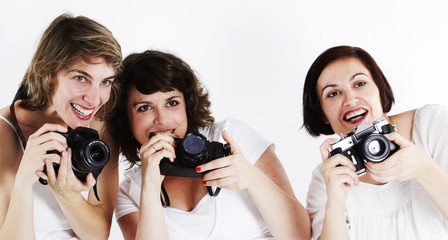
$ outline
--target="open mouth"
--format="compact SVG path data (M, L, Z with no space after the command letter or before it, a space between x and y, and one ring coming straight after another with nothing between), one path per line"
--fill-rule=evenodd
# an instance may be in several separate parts
M347 113L344 117L345 122L346 121L353 122L357 121L363 118L368 112L368 111L364 109L361 109Z
M93 113L94 109L85 109L79 105L78 105L74 103L70 103L71 106L76 112L77 113L83 116L88 116Z

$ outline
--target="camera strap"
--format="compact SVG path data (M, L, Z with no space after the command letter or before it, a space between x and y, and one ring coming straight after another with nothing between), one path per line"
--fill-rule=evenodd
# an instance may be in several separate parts
M11 105L10 106L10 110L12 118L12 123L14 126L17 134L19 138L24 150L26 147L26 142L22 132L18 124L18 123L15 112L14 105L16 101L23 99L26 97L26 88L23 84L18 90L15 95Z
M162 192L160 196L161 202L163 207L165 208L170 206L170 202L168 194L165 187L164 186L162 182L161 186L161 190ZM216 197L219 193L221 189L220 187L217 187L215 191L213 193L213 190L211 186L207 186L207 190L209 195L213 197Z

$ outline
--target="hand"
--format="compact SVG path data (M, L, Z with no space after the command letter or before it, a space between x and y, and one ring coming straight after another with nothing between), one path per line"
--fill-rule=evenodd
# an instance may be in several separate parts
M336 143L338 139L330 138L325 140L320 147L320 151L323 162L322 167L322 171L325 182L327 195L327 204L336 204L340 206L344 206L346 199L348 193L351 187L355 185L359 185L359 180L357 175L355 171L356 169L353 163L348 158L341 154L337 154L329 158L329 149L330 145Z
M250 185L254 178L256 167L249 163L242 153L239 147L233 138L224 130L222 134L224 140L230 144L231 151L231 155L226 157L220 158L201 165L195 169L199 172L211 171L203 175L204 185L211 186L216 186L231 190L241 190L245 189Z
M432 163L432 158L423 152L415 145L394 131L393 133L385 135L389 141L393 141L400 147L398 151L394 153L382 162L378 163L373 163L369 162L365 164L367 171L373 179L379 182L385 183L393 181L404 181L410 179L417 179L426 173L425 168L426 164Z
M92 172L87 174L85 183L80 181L75 175L72 168L71 154L72 152L70 148L68 148L67 151L62 151L61 154L58 173L56 174L55 170L53 166L53 162L47 159L45 161L46 171L46 175L43 171L38 171L38 175L42 178L47 181L53 192L56 196L62 197L66 199L72 199L81 192L90 190L94 186L96 182L94 178Z
M24 183L32 185L38 180L39 175L38 171L42 172L43 166L45 165L45 161L59 163L60 157L56 154L47 154L47 151L54 150L61 152L66 150L67 146L65 137L54 131L66 132L67 128L57 124L45 124L28 138L27 144L15 179Z
M160 182L162 182L165 177L160 174L160 170L159 166L160 162L163 158L168 158L172 163L176 157L175 151L175 147L174 134L169 134L161 133L157 134L150 138L148 142L142 145L140 149L141 164L143 177L147 174L151 176L160 176Z

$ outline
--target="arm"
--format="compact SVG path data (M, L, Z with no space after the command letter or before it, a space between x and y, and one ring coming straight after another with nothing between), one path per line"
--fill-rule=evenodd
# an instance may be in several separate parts
M173 136L166 134L158 134L153 137L145 144L140 148L142 179L142 183L140 197L140 211L130 213L119 218L118 222L125 238L126 239L169 239L164 217L163 208L160 200L161 184L164 178L160 173L159 166L160 160L165 157L174 162L175 151L173 146L174 142Z
M337 154L329 159L329 146L338 140L329 138L320 146L321 157L323 161L322 168L322 174L324 179L326 190L327 200L325 204L325 210L321 234L318 239L322 240L327 239L349 239L349 237L346 226L344 209L347 195L351 187L360 183L357 175L355 172L355 167L351 161L341 154ZM308 190L312 192L313 188Z
M41 169L44 163L44 159L51 159L51 161L57 161L59 157L53 154L53 156L46 155L46 149L50 146L60 150L64 149L64 139L58 134L45 134L49 131L65 131L63 127L55 125L46 125L29 137L28 144L22 156L20 144L14 132L4 122L1 126L1 133L2 144L0 148L0 190L2 194L0 202L0 239L35 239L34 225L33 186L38 179L36 172ZM48 141L55 138L59 138L55 141Z
M204 175L204 180L208 186L217 186L232 190L239 190L246 189L250 195L255 205L259 211L273 235L278 239L310 239L310 231L309 218L305 209L296 199L283 167L275 154L272 145L267 149L258 160L255 165L250 164L245 158L233 138L224 130L223 137L230 144L232 153L229 157L221 158L199 166L202 171L214 170Z

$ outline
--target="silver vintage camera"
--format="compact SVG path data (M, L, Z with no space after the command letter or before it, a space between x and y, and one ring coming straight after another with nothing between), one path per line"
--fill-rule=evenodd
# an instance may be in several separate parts
M399 149L399 146L393 142L389 141L384 135L396 131L395 126L387 122L387 120L383 118L374 121L372 125L362 123L357 127L356 127L354 132L350 132L347 136L342 136L338 142L330 146L330 156L333 156L338 153L342 154L351 160L354 164L356 168L356 173L359 175L365 174L366 170L364 164L366 162L381 162Z

